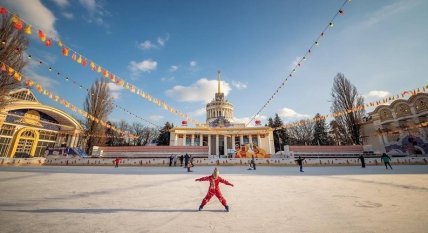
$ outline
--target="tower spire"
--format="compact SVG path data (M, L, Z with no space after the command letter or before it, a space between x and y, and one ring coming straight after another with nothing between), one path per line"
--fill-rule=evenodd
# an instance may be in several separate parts
M219 69L217 73L218 85L218 92L220 95L221 91L221 81L220 80L221 72Z

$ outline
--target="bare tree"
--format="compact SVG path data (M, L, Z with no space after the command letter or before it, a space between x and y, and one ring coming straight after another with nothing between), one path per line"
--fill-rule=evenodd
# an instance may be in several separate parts
M12 67L16 71L20 73L26 64L24 60L24 51L28 48L29 41L22 30L17 30L14 26L11 21L11 16L8 14L2 14L2 19L0 31L0 62L6 65ZM20 87L20 82L9 76L5 71L0 74L0 110L14 99L6 98L10 91L19 87Z
M360 144L360 122L362 122L363 117L365 113L363 108L358 111L354 111L357 106L364 106L364 99L358 93L356 88L342 73L338 73L334 79L333 87L331 94L333 103L331 108L332 112L340 112L345 113L334 117L337 124L341 134L345 136L345 143L350 141L354 144Z
M141 123L135 122L132 125L131 129L132 133L137 137L133 139L133 145L137 146L141 146L143 138L144 132L144 127Z
M145 127L143 131L143 135L141 145L146 145L157 139L160 133L158 129L147 127Z
M296 145L311 145L313 141L314 133L314 123L311 121L304 121L302 120L299 125L292 127L288 128L288 131L290 138L291 143L289 144Z
M99 79L92 85L85 100L84 106L84 110L94 117L100 120L106 121L108 116L112 112L113 104L113 99L110 93L107 83L103 80ZM104 145L106 141L106 131L103 127L98 121L87 118L86 123L86 133L89 135L86 146L86 151L89 152L93 145Z

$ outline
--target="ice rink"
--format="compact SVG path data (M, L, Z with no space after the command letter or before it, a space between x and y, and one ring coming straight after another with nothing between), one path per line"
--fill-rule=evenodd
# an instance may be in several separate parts
M384 166L354 167L306 167L304 173L300 173L297 167L257 167L257 171L250 171L245 167L220 167L220 176L233 183L235 187L221 185L223 194L231 208L231 212L226 212L215 196L202 212L198 212L197 209L208 188L208 182L195 182L194 179L211 174L213 167L195 167L193 173L187 173L184 168L176 167L76 167L0 167L0 232L182 232L428 232L428 165L394 166L394 170L385 170Z

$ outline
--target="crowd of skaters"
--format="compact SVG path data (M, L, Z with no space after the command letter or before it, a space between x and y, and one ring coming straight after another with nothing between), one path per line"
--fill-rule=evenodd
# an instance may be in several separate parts
M194 157L186 153L185 155L181 155L171 154L169 158L169 165L170 167L175 166L177 166L177 159L180 163L180 167L183 167L187 169L187 172L192 172L191 168L194 167ZM392 171L392 167L390 163L391 159L392 158L385 153L383 153L380 158L383 163L384 161L385 168L388 169L388 165ZM295 161L298 166L299 166L300 170L300 172L304 172L303 169L303 161L306 159L299 156L298 157ZM249 163L249 167L248 170L256 170L256 164L254 156L253 155ZM359 159L361 163L361 167L364 168L366 167L365 161L365 157L362 153L358 158ZM116 168L118 167L120 162L123 158L116 157L113 162Z

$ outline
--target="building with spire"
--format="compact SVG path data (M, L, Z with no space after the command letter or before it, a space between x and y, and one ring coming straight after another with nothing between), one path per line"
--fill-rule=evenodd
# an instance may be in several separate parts
M221 89L221 72L218 71L217 76L218 86L214 97L206 106L206 123L197 125L194 127L188 127L187 124L183 124L170 130L170 146L209 146L209 151L208 153L210 157L227 157L250 158L253 156L260 158L270 157L274 152L273 130L269 127L261 126L260 122L254 127L247 127L245 123L238 123L234 122L234 109L233 104L228 101Z

